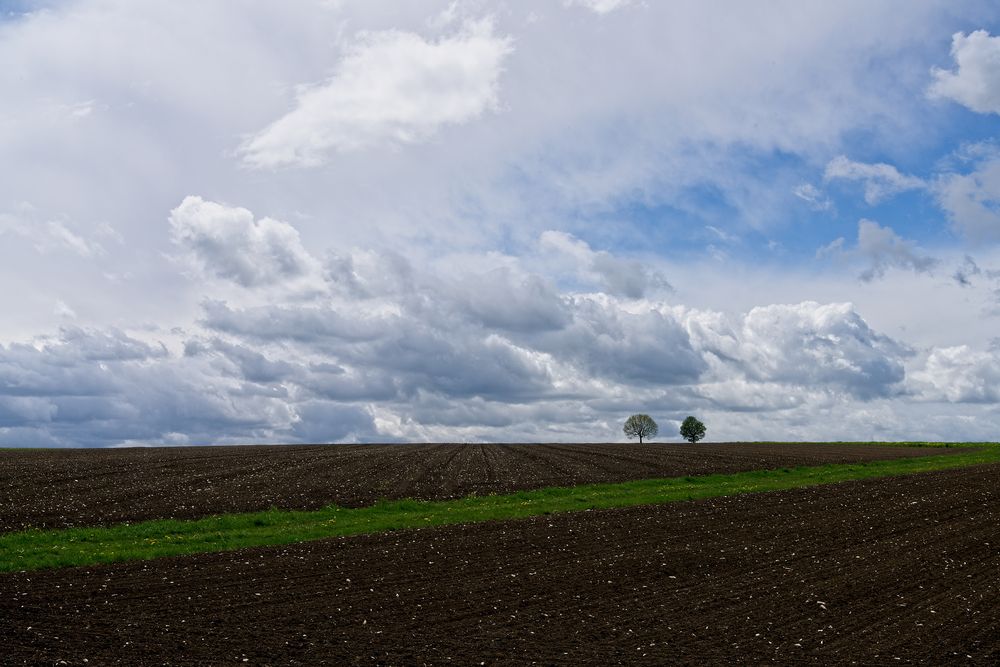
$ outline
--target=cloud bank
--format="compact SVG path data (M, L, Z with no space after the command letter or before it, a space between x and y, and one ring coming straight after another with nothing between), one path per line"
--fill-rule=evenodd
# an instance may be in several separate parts
M876 330L848 303L807 302L763 306L735 315L674 305L658 297L558 289L562 275L540 272L525 259L495 253L479 257L460 271L421 269L402 259L363 249L331 252L318 289L304 296L289 289L277 302L258 300L255 288L297 276L321 262L305 250L293 225L255 217L250 210L188 196L170 214L168 223L177 243L194 254L227 297L214 299L208 282L198 328L157 343L114 329L63 328L57 336L0 347L0 443L66 446L147 443L432 439L456 434L464 439L613 438L624 415L642 407L658 413L691 410L794 415L808 404L822 403L829 409L888 400L908 393L935 402L997 404L1000 398L990 387L1000 365L993 353L975 353L965 347L935 349L912 370L916 350ZM625 262L609 253L601 255L567 234L545 233L542 240L584 261L566 268L572 280L581 265L588 272L595 256ZM892 233L868 222L878 238L889 238L889 252L901 253ZM863 225L859 245L868 247Z

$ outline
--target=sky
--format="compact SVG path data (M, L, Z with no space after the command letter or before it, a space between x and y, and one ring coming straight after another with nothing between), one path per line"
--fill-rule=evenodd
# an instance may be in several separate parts
M265 0L140 3L124 0L0 1L0 446L63 447L256 443L443 441L619 441L627 415L647 412L660 423L660 440L679 440L678 423L691 413L707 424L707 440L1000 440L1000 10L990 1L723 2L630 0L432 1Z

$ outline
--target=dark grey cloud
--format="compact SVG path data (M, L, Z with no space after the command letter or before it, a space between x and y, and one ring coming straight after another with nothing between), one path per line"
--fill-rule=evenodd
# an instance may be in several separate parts
M282 360L272 360L260 352L243 345L232 343L216 338L209 341L190 340L185 345L184 352L186 356L213 355L223 363L218 366L221 372L257 383L278 382L294 374L296 370L296 365Z
M982 271L971 256L966 255L961 265L954 272L953 277L957 284L963 287L968 287L972 285L972 277L981 275Z
M205 310L225 317L204 319L209 335L187 338L179 355L116 330L68 329L35 345L11 345L0 348L0 442L101 445L129 442L169 443L432 439L450 436L470 439L578 437L589 429L606 435L627 411L641 408L654 412L700 409L746 412L796 410L809 401L871 401L901 393L910 349L872 329L849 304L801 304L760 307L738 317L607 296L563 294L568 324L553 330L486 328L481 318L455 312L466 304L452 290L422 294L416 312L405 306L412 294L396 302L391 327L354 329L339 326L372 304L370 298L342 304L329 325L329 307L313 303L241 307L206 301ZM932 358L936 381L923 383L948 400L993 401L989 391L954 389L971 377L988 388L994 362L973 357L957 375L940 356Z
M677 317L671 313L642 307L637 312L625 308L615 299L581 296L572 300L573 322L563 330L538 336L532 339L537 347L558 359L579 368L588 375L605 378L620 382L660 385L694 383L707 367L703 359L692 346L688 334Z
M311 443L323 443L348 439L353 440L364 440L371 439L375 429L371 414L359 407L328 401L310 400L297 405L296 409L298 418L292 427L288 436L295 441Z
M223 301L205 301L203 305L203 325L211 330L253 340L266 341L279 340L320 343L326 342L337 343L343 341L368 341L375 340L401 325L398 316L373 314L368 308L355 307L349 312L342 312L332 305L276 306L259 306L236 310Z
M454 286L456 306L470 318L488 328L524 333L562 329L569 324L571 318L568 306L552 285L537 275L519 276L502 266L486 273L466 276Z
M258 438L284 423L290 423L292 415L284 401L268 397L240 395L241 382L231 381L215 369L190 358L172 356L161 346L153 346L118 331L68 329L35 345L12 345L0 348L0 443L21 444L43 440L56 445L105 445L131 441L214 442L243 437ZM31 431L34 436L21 439Z

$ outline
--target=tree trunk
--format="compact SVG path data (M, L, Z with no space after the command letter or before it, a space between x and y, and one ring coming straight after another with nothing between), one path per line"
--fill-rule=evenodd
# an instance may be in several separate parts
M641 433L639 435L640 444L642 444L643 441L643 437Z

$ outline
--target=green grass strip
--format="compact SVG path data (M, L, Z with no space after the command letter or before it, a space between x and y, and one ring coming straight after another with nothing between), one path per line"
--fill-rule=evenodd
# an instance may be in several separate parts
M756 441L741 441L728 444L756 444L779 445L797 445L804 444L822 446L840 445L853 446L872 446L918 448L964 448L996 445L1000 443L966 442L955 441L951 442L937 441L769 441L760 440Z
M371 506L355 509L332 506L314 511L270 511L212 516L195 520L160 520L103 527L28 531L0 534L0 572L21 571L116 562L293 543L325 538L483 521L517 519L553 513L602 508L619 508L748 493L782 490L854 480L901 475L1000 462L1000 445L979 442L975 451L892 460L645 480L622 483L547 488L504 495L474 496L449 501L383 500Z

